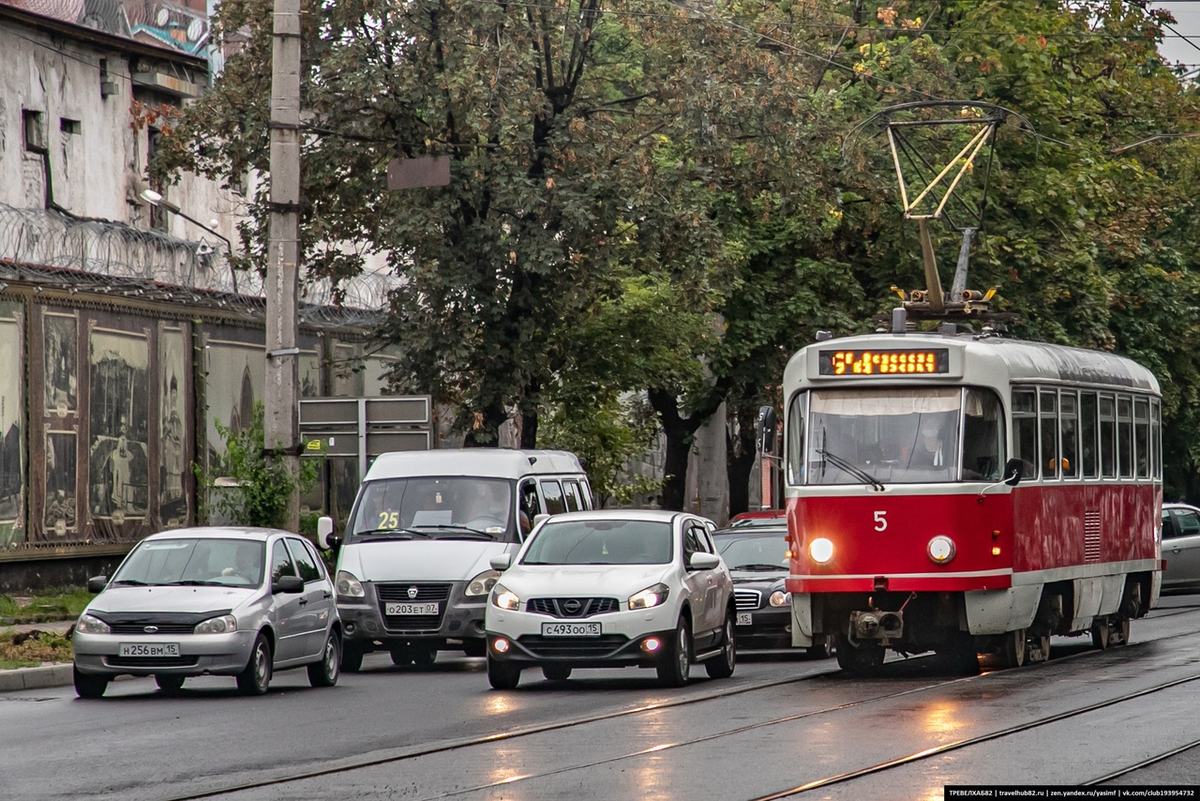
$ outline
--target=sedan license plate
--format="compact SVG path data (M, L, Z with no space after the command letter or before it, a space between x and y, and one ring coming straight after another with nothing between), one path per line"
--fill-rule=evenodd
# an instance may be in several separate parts
M553 637L602 636L601 624L597 622L590 623L542 623L542 636Z
M752 613L748 612L740 612L736 614L735 626L748 626L752 625Z
M119 643L119 656L124 657L180 657L180 647L178 643Z
M435 602L430 603L387 603L385 606L385 614L389 616L422 615L436 615L439 611L439 604Z

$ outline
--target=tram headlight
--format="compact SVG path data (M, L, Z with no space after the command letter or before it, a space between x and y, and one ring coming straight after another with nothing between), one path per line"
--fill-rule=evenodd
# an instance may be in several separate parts
M955 546L952 540L948 536L940 535L932 538L927 545L927 554L932 561L938 564L943 564L949 562L955 555Z
M817 564L827 564L832 558L834 550L832 541L824 537L815 539L810 543L808 548L810 556Z

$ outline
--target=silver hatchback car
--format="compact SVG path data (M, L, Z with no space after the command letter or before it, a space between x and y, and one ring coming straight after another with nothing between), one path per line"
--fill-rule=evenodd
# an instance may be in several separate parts
M161 690L178 692L187 677L209 674L235 676L241 693L253 695L266 693L274 670L305 666L312 686L333 686L338 680L342 639L333 586L314 545L299 535L272 529L215 527L172 530L148 536L133 548L110 579L102 576L89 580L89 589L98 593L81 614L74 631L74 685L80 698L99 698L116 675L154 676Z

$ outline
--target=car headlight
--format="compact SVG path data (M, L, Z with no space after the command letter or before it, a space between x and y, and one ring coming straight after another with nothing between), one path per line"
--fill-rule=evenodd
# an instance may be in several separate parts
M475 576L469 583L465 591L465 595L469 597L481 596L489 594L500 576L500 572L492 569L490 569Z
M790 593L776 589L769 597L769 604L773 607L780 607L788 605L790 601Z
M361 598L365 596L365 591L361 582L352 574L346 571L338 571L336 578L336 592L338 597L357 598Z
M499 608L512 611L518 610L520 606L520 598L516 594L497 583L493 587L491 598L491 602Z
M832 559L834 549L833 544L829 539L821 537L813 540L809 545L809 552L812 559L819 564L824 564L828 562Z
M195 634L218 634L231 633L237 631L237 619L232 615L223 615L203 621L195 626L194 631Z
M932 537L927 546L927 554L932 561L938 564L943 564L951 560L955 555L955 546L952 540L948 537L943 535Z
M76 623L75 628L76 632L91 634L107 634L111 633L111 629L109 625L100 619L86 613L81 615Z
M632 610L652 608L665 602L669 593L669 587L664 584L660 583L642 590L632 595L628 600L628 608Z

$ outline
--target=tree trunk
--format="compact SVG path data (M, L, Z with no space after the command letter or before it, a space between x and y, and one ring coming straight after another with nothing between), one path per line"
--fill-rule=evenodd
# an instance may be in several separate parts
M729 516L749 510L749 479L756 459L755 414L748 414L746 409L739 406L736 410L737 425L735 430L731 428L727 433L727 474L729 485Z
M705 405L687 418L681 417L677 396L665 390L653 389L648 391L649 402L658 414L666 442L664 461L664 477L661 506L667 510L684 511L686 503L686 479L694 433L719 407L723 400L724 388L719 386Z

